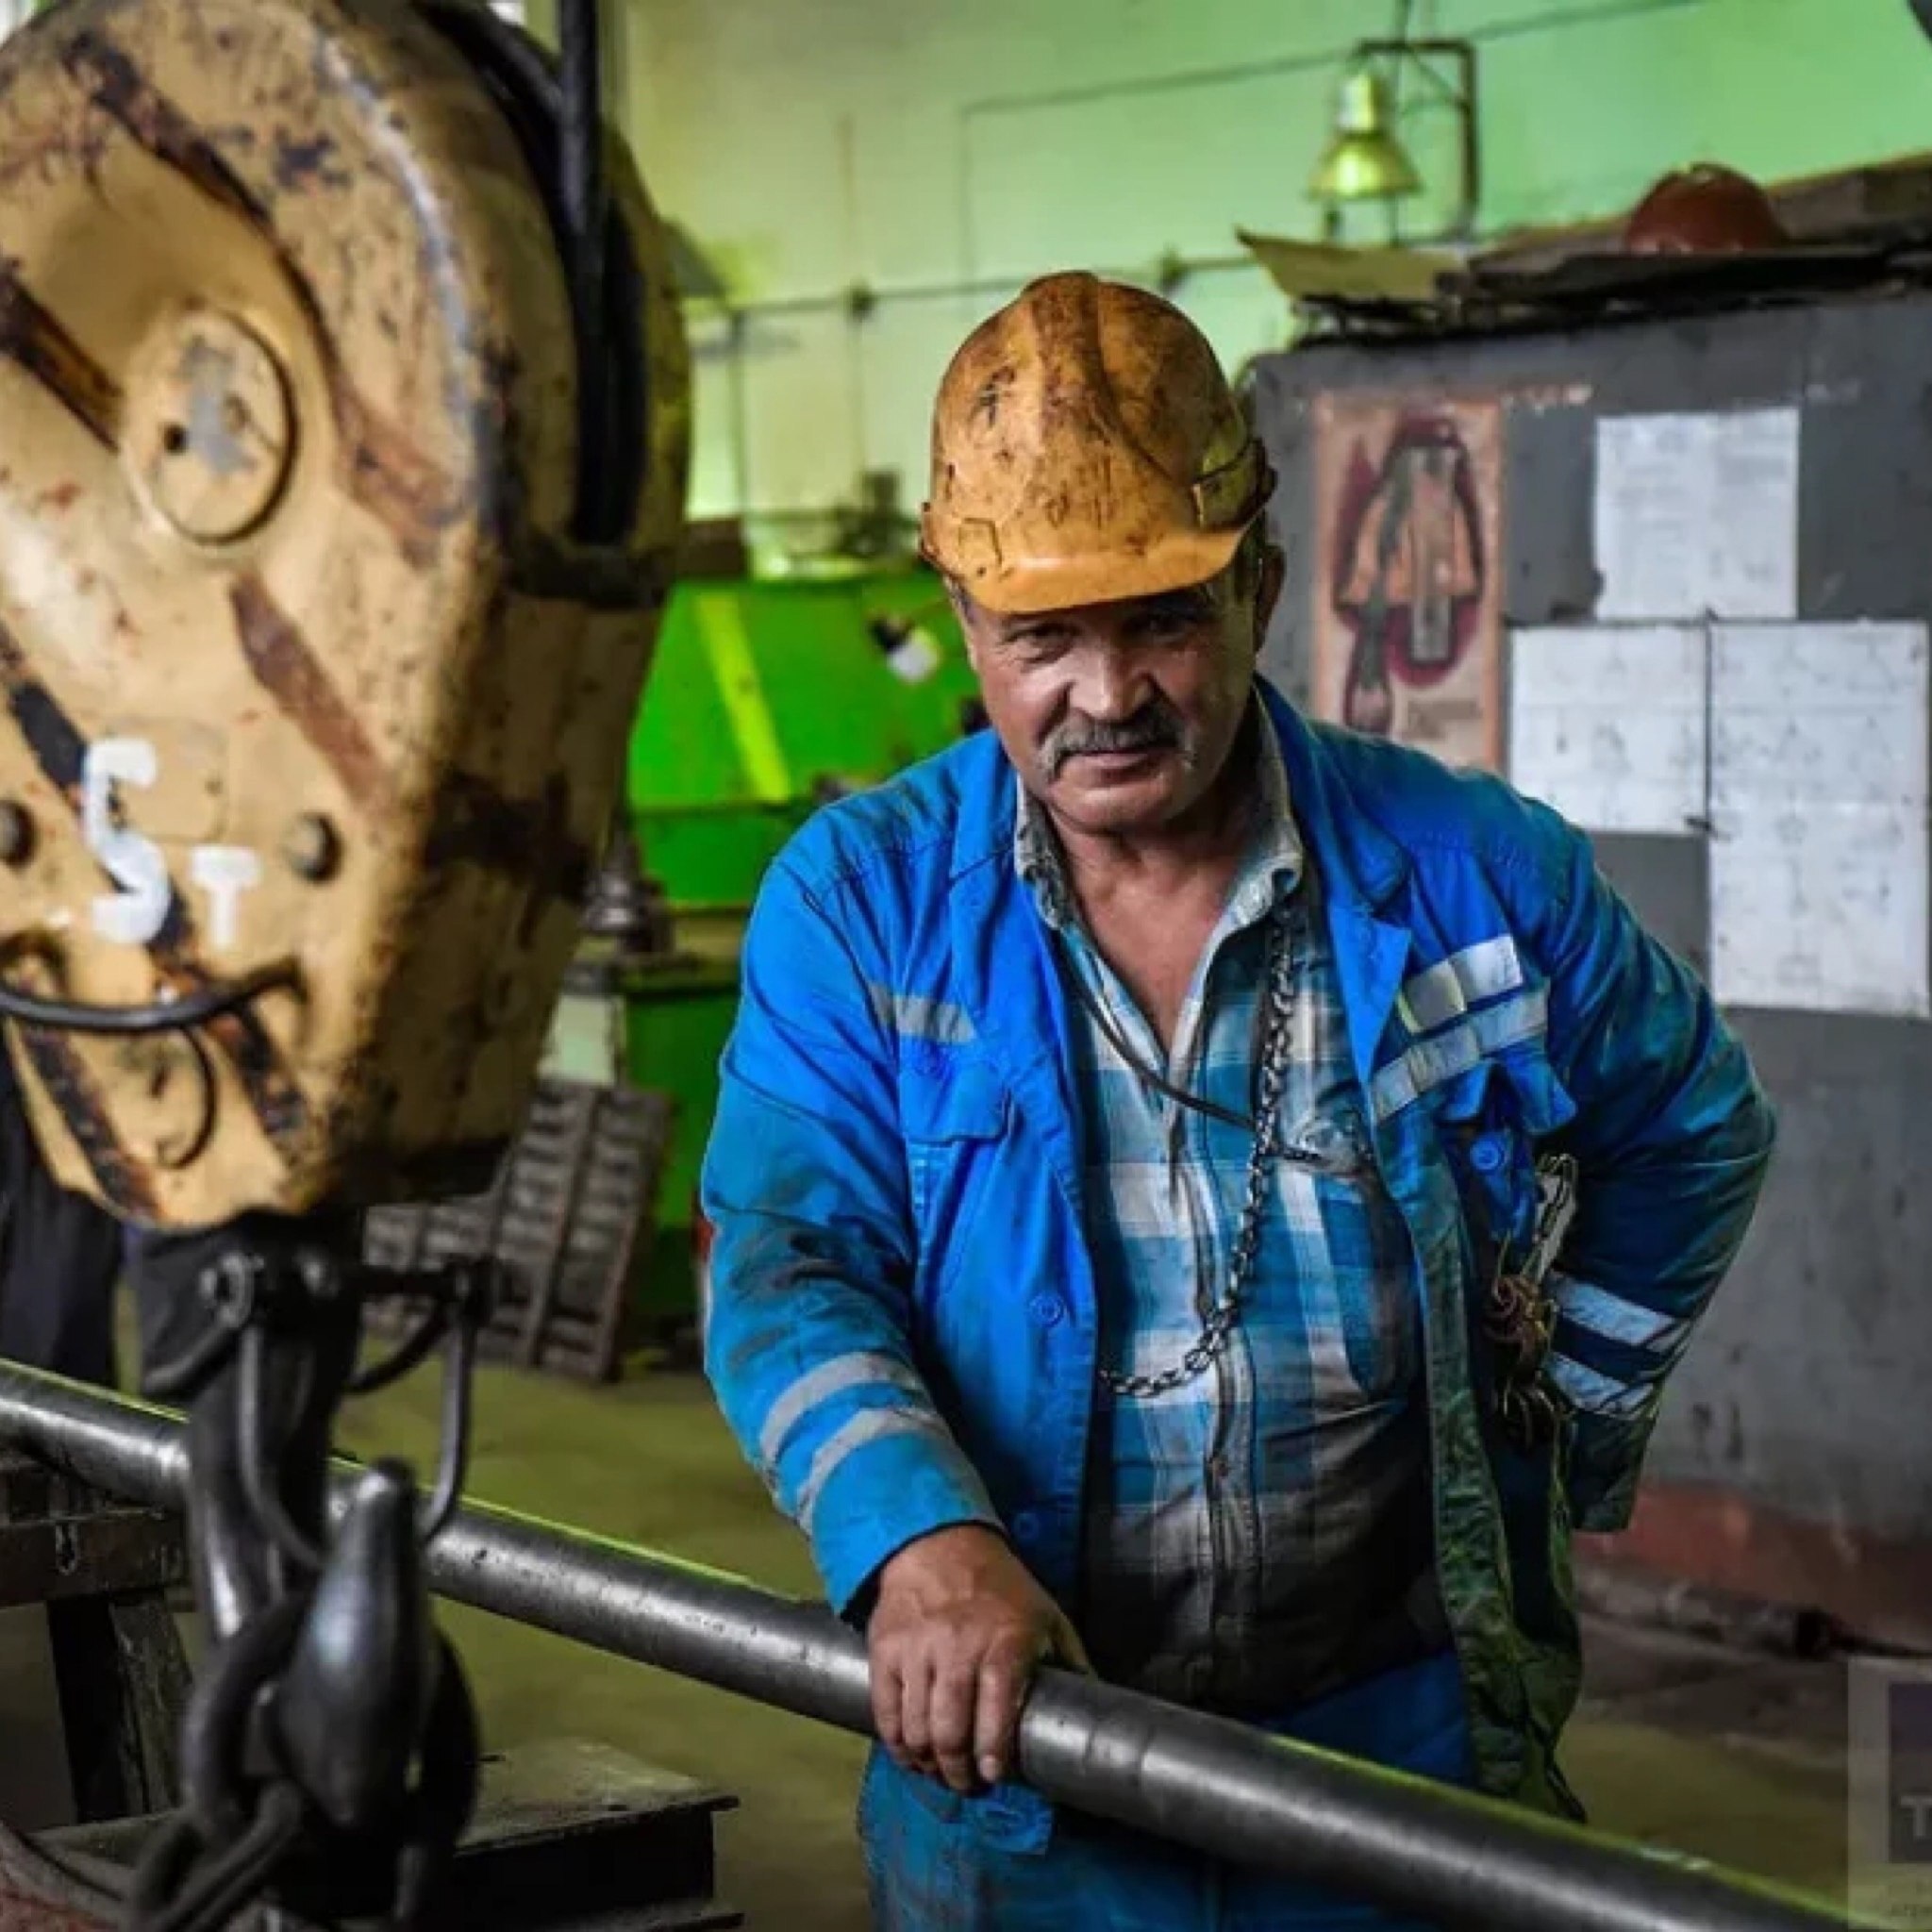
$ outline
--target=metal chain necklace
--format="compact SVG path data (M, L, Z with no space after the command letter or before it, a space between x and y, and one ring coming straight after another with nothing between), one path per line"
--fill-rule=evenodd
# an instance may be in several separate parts
M1277 902L1270 921L1265 991L1267 1013L1260 1049L1254 1140L1246 1174L1243 1207L1225 1285L1219 1300L1205 1318L1199 1336L1173 1367L1151 1374L1127 1374L1103 1367L1099 1373L1102 1385L1116 1396L1145 1397L1170 1392L1201 1375L1225 1348L1239 1323L1243 1300L1251 1285L1271 1175L1278 1152L1280 1112L1291 1052L1294 960L1291 903L1285 898Z

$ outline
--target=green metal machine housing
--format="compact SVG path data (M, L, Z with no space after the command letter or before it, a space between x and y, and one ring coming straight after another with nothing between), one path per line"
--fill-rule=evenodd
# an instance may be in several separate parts
M693 1213L699 1170L716 1103L718 1063L736 1012L741 937L763 871L800 824L827 799L874 785L953 742L969 727L976 691L956 622L937 578L922 570L889 570L815 579L681 581L668 611L630 748L629 801L646 871L667 890L676 940L673 953L637 963L625 974L625 1043L630 1081L672 1095L676 1114L649 1248L638 1270L639 1318L646 1330L671 1327L693 1309Z

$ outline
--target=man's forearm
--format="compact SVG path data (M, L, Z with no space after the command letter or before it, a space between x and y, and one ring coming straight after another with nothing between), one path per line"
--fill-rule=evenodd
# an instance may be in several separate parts
M920 1538L950 1525L999 1522L983 1482L952 1432L912 1360L909 1343L882 1298L827 1277L821 1262L789 1275L753 1274L723 1230L714 1252L714 1298L707 1348L708 1368L725 1416L777 1501L808 1537L834 1607L844 1612L891 1557Z

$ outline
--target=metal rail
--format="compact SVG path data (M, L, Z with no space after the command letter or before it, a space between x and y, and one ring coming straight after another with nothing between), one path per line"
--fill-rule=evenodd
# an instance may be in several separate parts
M1843 1932L1844 1913L1770 1885L1607 1839L1580 1828L1052 1670L1034 1690L1022 1723L1020 1758L1024 1779L1049 1798L1234 1861L1275 1869L1458 1932ZM431 1580L440 1595L858 1733L872 1733L862 1640L819 1606L783 1597L732 1576L488 1506L464 1507L431 1550ZM0 1439L107 1491L157 1506L180 1506L189 1484L184 1428L173 1414L0 1362Z

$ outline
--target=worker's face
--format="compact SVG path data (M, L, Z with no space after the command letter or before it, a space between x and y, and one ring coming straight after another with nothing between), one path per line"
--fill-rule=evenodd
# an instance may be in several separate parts
M982 609L956 587L954 594L989 719L1024 784L1067 827L1102 836L1157 831L1184 820L1208 794L1225 765L1244 718L1258 649L1280 585L1280 556L1271 548L1243 582L1238 567L1203 585L1161 595L1036 614L1002 614Z

